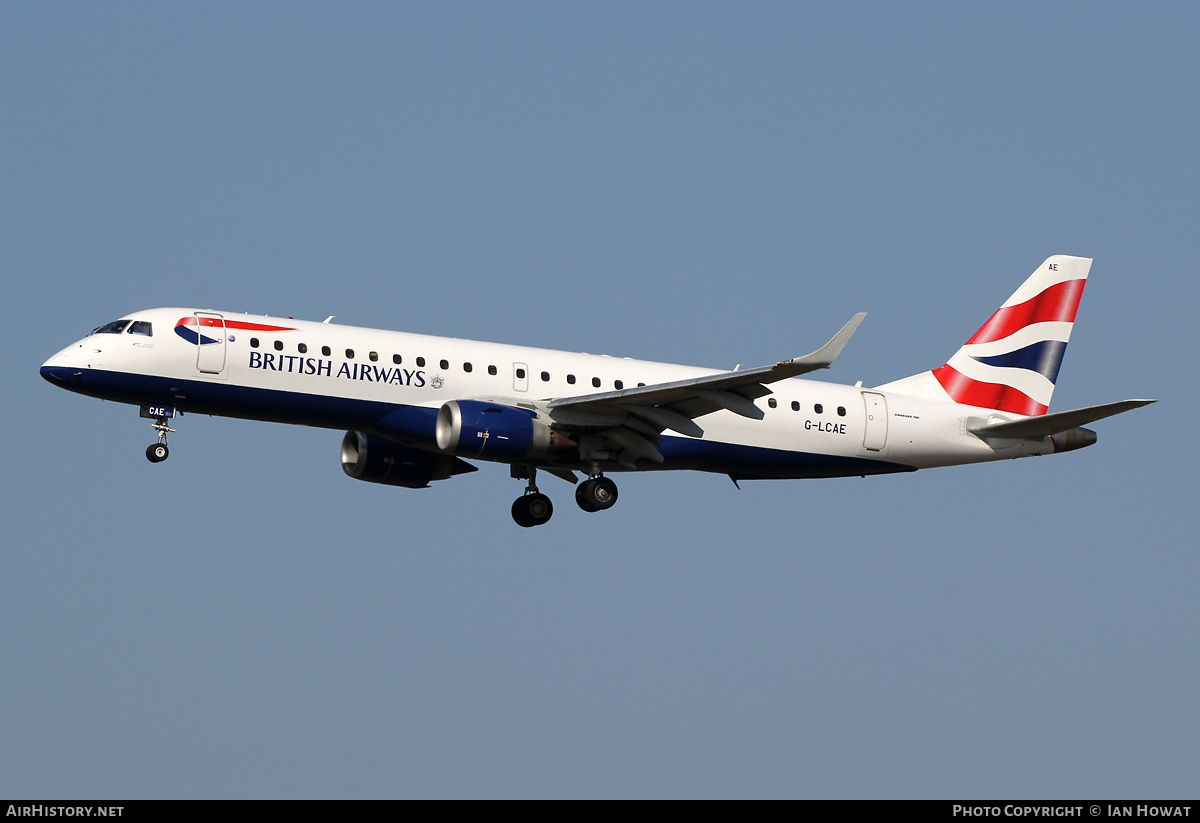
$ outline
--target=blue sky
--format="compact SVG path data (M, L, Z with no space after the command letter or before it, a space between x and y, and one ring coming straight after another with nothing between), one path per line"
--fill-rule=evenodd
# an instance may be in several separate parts
M4 328L5 569L0 579L0 795L36 797L787 796L810 797L1194 797L1200 751L1195 466L1184 413L1200 401L1188 351L1195 351L1199 14L1193 4L450 4L54 4L0 6L0 238L9 321ZM874 385L941 364L1043 259L1058 252L1096 258L1051 410L1143 396L1161 403L1097 424L1098 445L1064 456L868 479L743 483L703 474L620 477L621 502L603 516L577 511L566 483L545 482L559 512L545 528L517 529L507 511L522 486L495 465L418 492L353 482L339 469L340 432L186 416L164 465L143 458L153 434L134 409L56 391L36 374L46 357L100 324L142 307L192 305L721 367L763 364L816 349L857 310L871 313L827 378Z

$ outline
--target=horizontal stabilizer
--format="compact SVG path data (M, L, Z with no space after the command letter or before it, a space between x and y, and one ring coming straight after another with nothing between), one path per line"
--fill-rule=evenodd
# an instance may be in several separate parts
M1133 399L1038 416L1015 421L999 423L971 428L972 433L982 436L1006 438L1032 438L1050 436L1108 417L1150 404L1157 401L1148 399Z

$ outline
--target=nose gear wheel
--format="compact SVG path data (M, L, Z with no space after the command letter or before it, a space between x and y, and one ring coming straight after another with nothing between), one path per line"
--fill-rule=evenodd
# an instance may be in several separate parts
M151 445L147 448L146 453L147 459L152 463L158 463L167 459L169 455L167 440L168 433L173 433L176 431L168 426L166 418L157 418L152 427L158 434L159 442Z

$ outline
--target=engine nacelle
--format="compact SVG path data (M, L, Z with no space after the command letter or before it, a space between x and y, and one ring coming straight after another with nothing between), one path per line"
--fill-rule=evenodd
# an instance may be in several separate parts
M515 462L530 457L542 455L554 449L571 447L577 444L561 433L553 430L545 423L537 419L534 411L502 404L467 400L458 400L445 403L439 411L436 426L436 440L439 450L464 457L504 462Z
M423 488L433 481L447 478L453 475L478 470L474 466L450 455L432 453L404 446L382 438L360 432L350 431L344 437L341 449L342 468L348 476L368 482L412 488Z

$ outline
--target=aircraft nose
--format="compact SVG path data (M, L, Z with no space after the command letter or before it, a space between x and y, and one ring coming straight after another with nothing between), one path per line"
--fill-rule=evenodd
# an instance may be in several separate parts
M79 369L71 367L59 365L50 365L50 360L47 363L42 365L40 369L40 373L43 378L54 385L67 385L76 384L80 382L82 378L82 373Z
M40 369L41 376L53 385L66 386L77 384L81 381L83 372L80 367L79 359L76 352L80 344L75 344L58 352L43 363Z

